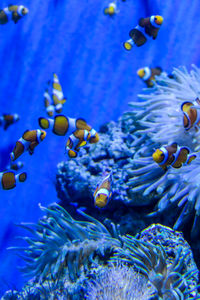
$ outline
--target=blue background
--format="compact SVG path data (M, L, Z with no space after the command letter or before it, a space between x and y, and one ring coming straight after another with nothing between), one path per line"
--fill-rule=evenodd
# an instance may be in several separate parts
M136 72L139 67L160 65L166 71L171 73L173 67L184 65L189 69L192 63L199 65L200 26L199 17L200 2L196 0L192 1L169 0L149 1L136 0L118 1L119 13L112 18L103 14L103 9L110 2L106 0L89 0L85 1L71 0L37 0L31 1L25 0L17 4L22 4L28 7L30 13L16 24L12 22L5 25L0 26L0 114L7 113L18 113L21 117L19 122L9 127L6 132L0 127L0 167L2 171L9 161L9 154L17 141L26 129L39 129L37 118L46 115L43 103L43 94L47 80L51 79L53 71L58 74L64 93L67 98L63 113L71 117L84 117L96 130L103 123L118 119L121 114L128 109L128 102L137 99L137 95L144 86L143 82L138 78ZM36 148L33 156L25 154L20 158L25 164L23 169L28 175L27 181L18 185L15 189L8 191L0 191L0 286L1 293L9 288L21 288L24 280L17 267L23 263L13 252L6 250L7 247L20 244L15 236L24 235L23 231L13 224L21 222L36 222L41 215L38 204L46 205L57 200L55 185L57 165L60 161L68 159L64 156L64 149L66 138L53 135L49 132L45 140ZM140 48L134 47L131 52L124 51L122 44L128 37L129 30L136 26L139 18L149 16L153 14L161 14L164 18L164 22L156 40L150 41ZM2 8L7 6L9 2L1 1Z

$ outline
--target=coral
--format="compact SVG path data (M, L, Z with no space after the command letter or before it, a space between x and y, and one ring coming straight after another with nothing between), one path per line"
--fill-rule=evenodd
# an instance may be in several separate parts
M111 252L113 248L120 245L120 241L118 239L112 238L107 229L101 223L81 212L82 215L92 222L74 220L62 207L56 204L52 204L47 208L40 206L42 210L46 212L47 216L39 220L38 225L21 223L23 224L19 225L28 230L32 233L33 237L22 237L29 245L29 247L11 247L10 249L21 251L25 251L22 257L26 262L26 266L21 269L29 276L34 276L41 282L52 276L55 278L59 276L67 266L69 279L73 281L81 275L82 265L86 271L89 264L94 263L93 258L95 256L103 257L107 253Z
M140 101L129 103L133 110L124 114L122 118L124 123L128 122L132 124L132 129L130 129L136 137L134 145L136 151L132 159L129 159L129 163L124 166L128 173L127 182L134 202L134 195L140 198L157 199L158 202L155 214L156 215L170 209L170 207L178 207L179 216L176 221L174 227L176 229L182 228L193 216L194 222L191 232L193 239L199 234L200 214L200 189L198 179L200 168L200 159L199 155L190 165L186 165L179 169L169 168L164 172L153 160L152 155L155 149L163 145L167 145L172 142L176 142L182 146L188 146L193 151L199 151L200 147L200 137L199 132L193 128L187 131L183 127L183 113L181 110L181 104L186 101L190 101L194 103L195 99L200 95L200 70L193 65L193 69L189 74L185 67L173 70L174 79L162 75L157 78L156 87L145 94L139 96Z
M143 300L149 300L154 291L153 287L148 285L147 279L139 273L135 272L132 268L126 267L128 266L118 264L117 266L112 266L108 268L104 268L97 273L95 280L89 282L87 286L86 299L93 300L99 300L97 299L106 300L111 300L115 299L126 300L134 300L138 299Z

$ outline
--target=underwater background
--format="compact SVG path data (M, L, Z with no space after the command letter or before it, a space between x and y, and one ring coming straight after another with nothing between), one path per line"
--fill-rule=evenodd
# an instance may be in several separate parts
M9 162L9 156L16 142L26 129L39 129L38 117L46 115L43 100L43 95L46 83L52 76L53 71L58 74L67 101L64 106L63 113L71 117L83 117L97 131L101 125L112 120L116 121L124 111L128 110L128 103L136 100L144 85L135 72L140 68L146 66L160 66L169 74L175 66L185 65L189 70L192 64L200 65L199 48L200 40L199 1L146 1L142 0L119 2L119 13L112 18L103 14L103 9L110 1L94 0L82 1L74 0L28 1L24 0L22 4L29 8L29 14L16 24L10 22L0 27L0 60L1 64L0 93L0 114L7 113L18 113L21 120L4 131L1 127L0 160L0 167L3 171ZM19 243L16 237L21 235L21 229L14 225L23 222L36 222L41 215L38 202L44 206L57 201L57 195L55 187L57 164L62 161L68 159L64 154L65 137L55 136L47 133L45 141L36 148L33 157L25 153L20 159L24 164L23 171L27 172L27 181L18 185L13 190L5 191L0 190L0 290L1 294L6 290L12 288L20 289L25 281L17 267L23 264L22 260L6 248ZM140 48L134 47L132 51L126 52L121 44L128 38L129 31L136 25L139 18L148 16L157 13L165 18L156 41L150 41ZM2 8L10 4L6 1L1 1Z

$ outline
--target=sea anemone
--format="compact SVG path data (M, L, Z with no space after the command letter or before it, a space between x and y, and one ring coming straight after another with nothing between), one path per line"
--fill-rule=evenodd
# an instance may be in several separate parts
M200 146L200 137L199 132L196 126L188 130L185 129L183 119L184 115L181 106L185 101L193 102L198 112L198 104L195 104L195 99L200 96L200 71L195 65L189 74L184 67L174 69L173 74L174 78L170 78L165 75L161 75L156 78L156 84L154 89L148 89L148 93L139 96L139 102L131 102L130 105L133 110L124 114L122 118L123 122L132 122L132 134L135 138L132 146L135 151L133 158L129 160L129 164L124 167L128 171L127 183L134 202L134 195L144 198L147 197L158 200L157 208L155 214L162 212L177 204L182 210L174 226L175 229L181 228L187 219L188 222L193 215L194 221L191 233L193 237L199 234L200 212L200 187L198 178L200 173L200 161L199 154L197 153L197 158L188 165L183 166L179 169L170 167L165 171L156 163L153 160L152 155L156 148L176 142L179 146L187 146L192 152L199 152Z
M99 300L97 299L106 300L111 300L115 299L126 300L138 300L136 299L144 300L150 300L154 290L151 285L148 285L148 281L146 277L139 273L134 271L133 268L123 265L117 264L116 266L114 265L101 269L96 275L95 280L90 281L87 285L86 299L91 300Z
M158 299L158 297L164 297L161 299L190 299L191 294L193 299L197 299L197 288L196 284L198 271L195 266L191 265L191 250L186 247L179 246L179 241L177 244L177 237L172 238L174 232L170 231L171 241L177 245L176 255L171 258L159 242L159 247L152 243L137 239L130 235L121 236L116 225L112 224L112 235L103 224L91 217L80 211L78 212L88 221L82 221L74 220L67 211L59 205L54 203L47 208L40 206L40 208L47 213L37 224L23 224L19 225L28 230L32 233L33 237L21 237L30 245L27 247L14 247L10 248L20 251L23 250L24 254L21 258L25 258L26 264L23 270L27 275L32 276L32 279L27 286L22 291L21 295L36 295L40 290L44 295L50 293L54 296L62 295L84 294L87 299L114 299L110 297L113 293L115 300L119 295L119 299L135 299L136 296L141 299ZM169 236L169 229L163 226L154 225L153 230L147 229L147 238L151 237L151 232L158 230L166 242L166 230ZM143 236L146 236L143 230Z
M195 270L191 270L187 272L183 273L183 267L185 260L189 253L189 251L182 255L182 249L180 248L172 264L170 266L167 262L166 252L162 246L156 246L149 242L145 242L128 235L122 237L123 244L123 248L116 248L114 255L111 260L112 263L120 261L125 263L130 266L134 266L139 272L143 274L156 289L155 294L157 297L161 297L161 299L169 299L173 300L180 299L199 299L197 295L197 287L191 288L192 283L191 278L199 271Z
M41 210L45 211L48 214L43 218L39 220L38 224L28 224L22 223L19 225L32 233L33 237L20 237L29 244L29 247L11 247L10 249L21 251L25 251L22 257L26 262L26 266L22 268L22 271L29 276L33 276L41 282L49 278L56 278L61 275L65 268L68 269L68 276L71 281L75 281L81 274L82 266L86 271L90 264L94 263L93 256L102 257L108 252L112 252L112 247L120 246L121 242L117 239L113 238L104 225L98 221L82 212L80 212L84 217L92 222L74 220L67 212L67 211L57 204L55 203L47 208L40 206Z

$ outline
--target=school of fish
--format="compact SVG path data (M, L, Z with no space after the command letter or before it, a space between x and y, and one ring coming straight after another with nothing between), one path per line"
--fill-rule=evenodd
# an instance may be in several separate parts
M54 134L60 136L66 136L66 143L63 150L69 158L76 158L82 148L88 144L98 143L99 139L99 135L97 131L82 118L72 118L63 114L63 106L67 100L65 96L57 74L53 72L51 80L47 81L47 85L44 91L44 106L47 116L42 117L38 117L38 123L41 129L32 129L24 131L16 143L14 148L10 155L10 162L5 170L0 173L0 187L5 190L13 189L18 182L24 182L27 177L27 172L14 173L23 167L23 162L16 160L27 152L31 155L34 153L35 149L46 137L47 131L51 131ZM197 153L192 153L188 147L179 145L175 142L168 145L164 145L152 153L152 158L165 172L169 167L180 168L184 165L190 164L197 156ZM151 39L155 40L164 21L162 16L158 15L153 15L148 17L142 17L135 23L136 25L129 33L130 38L123 43L124 50L130 51L135 46L140 47ZM111 169L108 173L103 171L102 179L97 185L94 195L94 206L102 208L108 204L112 196L112 190L113 174ZM200 101L197 97L193 102L187 101L182 104L180 109L183 113L183 126L186 131L194 127L196 131L199 130L200 120L200 116L199 112L200 106ZM25 17L28 13L28 9L22 5L10 5L0 10L0 24L5 24L12 21L16 24L21 19ZM143 80L148 88L154 87L156 80L156 76L162 75L163 71L161 67L151 67L145 66L137 71L138 77ZM19 114L3 114L0 118L0 126L5 130L20 119ZM115 17L120 11L118 7L118 1L112 1L103 9L104 16ZM121 0L122 3L127 0Z

